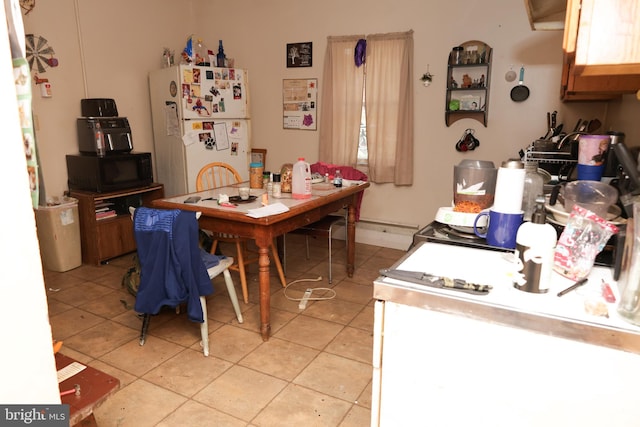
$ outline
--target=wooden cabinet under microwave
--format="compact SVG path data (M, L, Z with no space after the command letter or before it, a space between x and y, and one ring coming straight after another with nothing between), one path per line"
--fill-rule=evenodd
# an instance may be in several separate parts
M148 186L107 193L101 193L78 190L71 190L70 195L78 200L81 242L83 263L97 265L114 258L136 250L136 244L133 229L133 224L127 207L150 206L152 201L164 197L164 185L155 183ZM100 219L97 207L106 203L114 212L113 216Z

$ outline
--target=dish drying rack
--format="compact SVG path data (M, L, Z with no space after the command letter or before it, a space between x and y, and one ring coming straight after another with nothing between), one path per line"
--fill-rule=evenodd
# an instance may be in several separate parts
M557 150L557 143L549 140L536 140L523 152L521 152L521 157L523 161L537 161L538 163L561 164L574 164L578 162L577 153L574 154L572 148L572 144L565 144L566 149Z
M525 150L521 150L519 154L521 158L524 162L529 161L534 161L538 162L538 166L553 175L561 176L565 176L569 175L577 163L577 142L569 141L559 150L557 148L558 143L551 140L539 139L532 142Z

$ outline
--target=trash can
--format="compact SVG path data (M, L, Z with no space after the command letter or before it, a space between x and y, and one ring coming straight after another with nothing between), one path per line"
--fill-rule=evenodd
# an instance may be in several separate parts
M41 255L45 269L60 272L67 271L79 267L82 263L80 232L78 210L78 199L63 196L60 204L49 206L40 206L35 210L36 216L36 223Z

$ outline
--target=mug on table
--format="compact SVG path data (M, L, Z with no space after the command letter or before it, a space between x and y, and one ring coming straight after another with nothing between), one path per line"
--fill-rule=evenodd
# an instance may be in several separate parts
M511 249L515 249L516 245L516 237L518 229L523 221L524 212L514 213L504 213L492 210L482 212L475 218L474 225L474 232L478 237L485 238L488 244L492 246ZM478 227L478 220L484 216L487 216L488 223L486 227L482 228Z

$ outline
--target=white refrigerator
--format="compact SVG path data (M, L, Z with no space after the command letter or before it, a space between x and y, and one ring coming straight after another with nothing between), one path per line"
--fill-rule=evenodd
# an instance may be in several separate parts
M153 126L156 176L156 181L165 185L165 196L170 197L196 191L195 184L197 174L201 167L211 162L224 162L233 166L240 174L244 180L248 180L251 138L249 110L248 75L246 70L231 68L221 68L187 65L178 65L153 71L149 75L149 84Z

